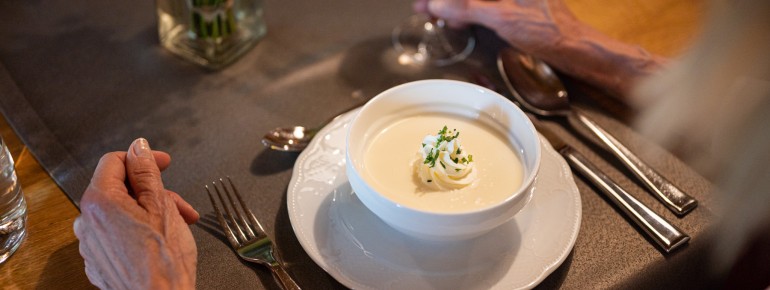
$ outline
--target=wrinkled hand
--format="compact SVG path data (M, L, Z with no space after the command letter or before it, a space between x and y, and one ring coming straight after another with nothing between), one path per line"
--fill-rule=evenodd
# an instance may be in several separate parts
M600 88L622 101L627 97L635 82L658 71L667 62L664 58L650 53L638 46L622 42L609 37L580 21L575 17L562 0L415 0L414 9L418 12L427 13L446 20L453 26L471 23L484 26L496 32L499 37L523 52L538 58L560 71Z
M416 0L414 4L414 10L421 13L427 13L446 20L453 26L460 26L464 24L478 24L493 30L504 40L526 53L537 55L539 50L558 44L564 35L570 35L569 30L581 24L561 0L517 0L501 0L497 1L481 0Z
M81 215L76 220L74 226L75 233L80 241L80 252L84 259L88 278L95 285L103 289L194 289L197 255L196 245L188 225L197 221L199 214L176 193L165 189L162 182L160 172L170 164L170 156L163 152L151 150L146 140L141 138L134 141L127 152L114 152L106 154L100 160L93 177L81 200Z

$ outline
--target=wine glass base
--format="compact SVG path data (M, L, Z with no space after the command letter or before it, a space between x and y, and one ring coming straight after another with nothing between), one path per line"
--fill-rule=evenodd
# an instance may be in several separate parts
M398 56L398 62L403 65L422 65L445 66L459 62L467 58L473 50L476 41L468 29L451 29L441 19L435 20L426 15L417 14L411 16L393 30L392 37L393 44Z

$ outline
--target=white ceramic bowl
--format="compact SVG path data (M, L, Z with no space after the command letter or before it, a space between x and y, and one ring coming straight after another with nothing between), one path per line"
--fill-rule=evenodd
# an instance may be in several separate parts
M346 171L350 183L357 196L365 206L381 219L392 227L408 235L427 240L452 240L467 239L480 235L493 229L512 219L530 199L532 192L532 185L539 167L541 155L539 137L531 122L523 112L509 100L490 90L470 83L447 80L423 80L400 85L379 94L367 103L352 122L349 129L347 139ZM372 183L364 172L364 156L373 138L383 129L386 124L404 117L435 112L453 114L480 121L503 134L512 143L511 148L516 148L524 170L522 185L503 201L477 210L458 213L441 213L415 209L399 204L373 189Z

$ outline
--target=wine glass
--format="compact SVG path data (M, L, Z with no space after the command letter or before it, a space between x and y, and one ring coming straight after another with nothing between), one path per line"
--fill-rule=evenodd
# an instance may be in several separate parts
M446 66L466 59L473 49L476 41L469 29L457 29L449 27L445 20L422 14L416 14L409 17L394 29L392 33L393 44L398 54L398 62L403 65L414 65L421 66L427 64L437 66ZM464 1L460 1L454 5L464 5Z

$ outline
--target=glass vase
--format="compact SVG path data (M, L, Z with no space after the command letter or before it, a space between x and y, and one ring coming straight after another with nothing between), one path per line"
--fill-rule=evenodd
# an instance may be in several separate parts
M210 69L219 69L232 63L252 48L266 33L266 28L263 17L263 5L262 0L156 0L160 43L167 49L182 58Z

